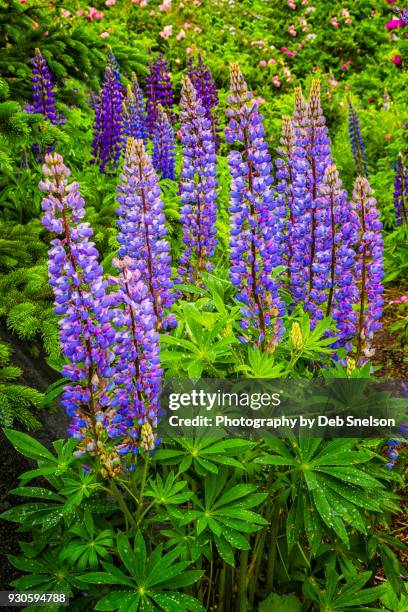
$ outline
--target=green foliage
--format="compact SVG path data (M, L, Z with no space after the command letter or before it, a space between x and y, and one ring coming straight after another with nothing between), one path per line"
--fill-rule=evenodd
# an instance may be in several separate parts
M22 373L21 369L10 364L10 358L11 352L9 346L0 342L0 427L11 427L15 421L20 423L29 429L35 429L40 427L40 423L36 417L32 414L32 409L41 407L43 399L43 394L34 389L22 384L18 383Z

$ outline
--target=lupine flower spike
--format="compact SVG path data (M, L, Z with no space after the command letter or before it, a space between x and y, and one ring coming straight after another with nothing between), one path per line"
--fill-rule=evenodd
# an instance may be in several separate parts
M368 177L368 169L365 148L362 140L359 117L350 99L348 100L349 112L349 134L352 151L355 162L358 176L359 175Z
M141 442L140 433L145 425L155 426L157 422L161 376L159 353L159 336L156 330L157 323L153 302L147 284L141 280L142 274L135 261L129 255L122 258L114 258L113 263L119 272L118 278L112 281L118 285L116 292L112 294L114 310L113 322L117 328L115 349L115 374L114 378L116 393L111 405L116 408L115 416L108 428L109 435L113 438L121 438L115 450L121 455L130 452L134 455L138 453ZM150 450L154 447L155 437L152 433L153 437Z
M180 260L179 272L184 282L196 283L200 281L202 270L212 270L211 259L214 253L217 241L215 223L216 217L217 186L215 145L210 122L189 78L185 77L183 81L181 100L181 127L183 151L183 162L181 174L179 194L183 205L181 209L181 221L183 229L183 241L185 248Z
M351 350L352 342L356 329L356 317L355 308L358 298L358 289L355 284L353 275L355 263L355 248L358 238L358 217L348 200L346 191L344 190L335 165L329 165L326 170L324 178L319 190L319 197L322 205L317 208L316 218L317 224L314 286L311 298L315 304L322 304L322 308L317 315L317 319L326 316L332 316L337 326L336 334L338 338L336 346L346 346Z
M252 329L253 337L243 334L241 340L245 342L251 340L263 350L273 351L283 333L282 315L285 309L278 292L279 286L273 274L273 269L282 261L281 252L282 227L285 221L285 210L276 203L272 185L272 166L265 139L262 117L237 64L231 64L231 92L228 98L228 111L229 123L225 133L227 141L243 150L233 150L229 155L228 161L232 177L230 196L231 228L230 246L231 250L231 263L230 278L237 291L236 297L242 305L241 327L245 330Z
M117 222L119 229L118 241L120 245L118 253L120 258L129 257L131 261L129 265L130 270L140 272L140 279L146 284L152 303L156 330L175 326L174 317L167 315L166 311L170 309L175 299L171 277L171 265L170 248L166 238L167 233L158 178L151 161L144 148L143 141L129 138L120 183L118 190L118 198L119 205Z
M297 288L297 295L302 299L307 299L306 308L311 310L312 316L312 326L315 322L315 315L319 310L313 305L314 295L320 291L320 281L314 282L315 266L317 217L317 209L321 203L318 199L319 189L324 177L326 169L331 162L330 140L320 102L320 81L316 78L312 83L309 100L306 105L300 90L296 90L295 101L294 123L297 145L304 149L308 163L307 181L306 182L309 192L308 202L302 202L303 213L304 237L306 249L303 260L303 282L300 276L297 280L301 282L301 286Z
M102 269L98 262L98 252L91 239L93 232L88 223L82 221L85 215L84 202L80 195L77 182L67 183L70 173L59 154L47 154L43 168L46 179L41 181L39 187L45 194L41 204L44 214L42 221L45 228L59 236L52 241L49 256L49 281L54 293L56 314L60 317L60 338L63 356L70 362L63 367L62 374L71 381L63 388L62 403L71 418L68 434L81 440L78 453L88 453L98 456L103 466L104 476L116 476L120 467L115 451L105 452L103 424L111 415L112 388L109 381L114 372L112 346L115 334L110 321L110 298L107 293L107 284L102 277Z
M153 135L153 153L152 157L153 165L155 169L163 179L175 180L175 139L174 130L163 107L159 105L156 113L158 113Z
M394 200L396 223L397 225L408 224L408 168L405 166L404 159L401 153L398 156L396 165L394 187Z
M145 103L143 97L143 93L138 83L136 75L133 72L131 85L128 85L126 91L126 96L123 107L123 133L125 147L127 138L131 137L137 139L141 139L146 143L147 135L147 123Z
M36 49L34 57L30 61L32 65L32 79L33 97L32 104L27 106L26 110L31 113L36 113L41 114L50 121L54 125L58 124L59 122L55 105L55 96L54 85L50 71L46 61L42 55L39 49Z
M118 78L112 67L108 65L105 71L104 83L97 99L95 107L94 134L92 149L93 163L98 162L101 173L104 173L109 170L114 170L120 158L122 141L122 122L123 100L122 87Z
M208 67L203 62L201 55L199 55L197 65L194 65L191 57L187 67L187 73L196 91L198 97L205 110L207 119L210 121L214 140L216 147L216 151L218 151L219 145L219 137L218 122L214 111L218 105L218 94L215 82Z
M382 283L384 274L383 263L383 241L381 233L382 224L379 218L379 212L376 206L376 201L372 196L372 190L367 179L363 177L357 177L355 184L351 203L353 208L359 217L359 233L356 270L356 276L358 283L359 291L357 315L357 339L356 358L357 364L363 363L375 353L372 344L375 331L381 329L381 322L383 303L383 287Z
M163 55L161 55L149 65L149 73L146 79L147 111L147 125L149 138L153 138L156 122L158 118L158 106L161 105L167 112L171 122L174 118L173 112L174 96L171 84L170 73L167 62Z

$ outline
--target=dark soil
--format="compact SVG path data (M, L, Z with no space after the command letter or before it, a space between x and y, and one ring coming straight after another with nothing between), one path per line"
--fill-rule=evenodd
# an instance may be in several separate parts
M373 359L373 364L382 366L378 372L378 376L383 377L404 380L408 380L408 346L403 342L402 333L395 332L390 330L390 326L397 320L398 316L402 316L402 306L393 302L407 294L408 290L407 286L399 286L387 288L384 295L384 312L382 322L383 326L381 331L376 334L374 344L376 353ZM406 314L408 306L405 304L405 312Z

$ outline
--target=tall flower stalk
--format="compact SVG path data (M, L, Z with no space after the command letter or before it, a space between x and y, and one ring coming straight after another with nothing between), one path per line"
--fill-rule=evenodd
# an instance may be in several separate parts
M207 117L205 109L197 96L189 77L184 77L181 98L181 127L183 151L183 162L182 166L179 193L182 202L181 213L181 220L183 231L183 242L185 247L180 260L179 273L184 281L193 283L200 282L202 271L213 269L211 259L214 254L217 242L216 235L217 190L215 145L210 121Z
M285 222L285 209L276 199L272 186L272 166L265 139L262 117L237 64L231 64L231 92L228 98L229 107L227 111L229 123L225 133L227 141L238 147L229 154L228 161L232 177L230 196L231 228L230 246L231 250L231 261L230 278L237 291L236 297L242 305L241 328L252 331L251 339L246 333L240 338L244 341L252 340L264 350L273 351L283 332L282 316L284 312L284 305L278 294L279 286L273 274L274 268L281 263L281 243L283 226Z
M101 267L98 262L98 251L91 239L93 232L88 223L82 221L85 215L84 201L80 195L77 182L67 183L70 173L59 154L46 154L43 170L46 178L40 182L40 188L45 194L42 201L43 216L42 221L44 226L58 237L52 240L49 255L49 281L54 293L56 314L60 316L60 338L62 353L69 363L63 366L62 374L71 381L63 388L62 403L71 418L69 433L82 441L78 452L102 455L103 435L101 424L109 415L111 399L110 379L114 372L112 346L115 334L110 319L110 298L107 292L107 283L103 280ZM105 473L111 475L117 474L118 464L114 453L102 457Z
M164 56L160 55L157 59L150 63L149 68L149 73L146 79L147 111L147 127L149 138L152 138L159 115L158 108L160 104L167 112L170 120L173 120L174 94L172 88L169 68L166 60Z
M175 139L174 130L163 107L159 105L156 113L158 113L153 135L153 153L152 157L153 165L155 169L163 179L175 180Z
M94 131L92 146L92 152L93 162L99 164L100 171L104 173L115 169L120 157L122 146L122 138L123 120L122 116L123 106L123 97L122 88L118 76L109 64L105 71L104 81L100 92L96 100L95 108Z
M27 106L26 110L31 113L36 113L41 114L53 124L56 125L59 123L55 103L55 90L53 80L47 63L39 49L37 48L33 57L30 61L32 68L32 87L33 91L32 98L32 104Z
M146 143L147 137L147 127L146 106L143 97L143 93L140 87L135 73L132 74L131 84L128 85L126 91L126 96L123 105L123 134L125 146L127 138L132 137L132 138L141 139Z
M319 293L313 296L315 305L320 303L325 305L318 311L317 318L325 316L332 316L337 326L337 346L348 346L351 350L351 345L356 329L356 317L355 308L358 298L358 289L354 281L355 253L355 248L358 238L358 217L348 200L346 191L344 190L335 165L328 165L319 193L322 205L318 210L316 240L317 244L315 284L319 287Z
M210 69L204 63L200 54L198 56L197 65L194 65L192 58L189 61L187 68L187 74L195 89L198 97L205 110L206 117L210 122L216 149L218 152L219 144L219 136L218 123L215 112L218 105L218 94L215 82L212 76Z
M357 177L354 188L351 205L359 218L359 233L356 268L356 277L358 282L357 335L356 359L357 363L362 363L374 354L374 349L372 344L375 331L381 329L381 321L383 305L383 287L382 283L384 274L383 263L383 253L382 224L379 218L379 212L376 205L376 201L372 196L372 190L367 179L363 177Z
M408 170L405 165L402 153L400 153L397 158L394 185L394 202L396 222L397 225L408 224Z
M294 122L297 144L305 150L308 167L306 184L309 192L308 205L304 207L304 223L308 229L305 238L307 244L304 256L303 283L305 287L298 293L307 300L307 304L313 304L313 296L320 291L320 281L314 279L316 266L315 264L316 248L317 213L320 203L318 198L320 186L323 180L327 166L332 162L331 157L330 142L324 116L321 108L320 95L320 81L316 78L312 83L308 104L306 104L299 88L295 94L295 103Z
M117 222L119 229L118 239L120 246L118 253L120 258L129 257L131 261L131 270L140 272L140 279L146 284L153 306L153 311L156 321L155 326L157 330L174 326L174 318L165 312L171 307L175 299L171 277L171 261L169 244L166 239L167 232L158 178L151 161L144 148L143 141L129 138L117 197L119 204Z
M362 138L359 117L353 106L351 99L348 100L349 112L349 133L352 152L358 175L365 176L368 178L368 169L365 148Z

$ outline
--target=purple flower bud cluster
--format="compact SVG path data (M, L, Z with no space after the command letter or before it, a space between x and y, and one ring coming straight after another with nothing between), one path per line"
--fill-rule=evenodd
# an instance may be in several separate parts
M315 316L322 301L321 286L321 278L314 279L315 274L319 269L316 259L317 223L318 209L322 204L318 197L320 186L322 182L328 165L332 162L330 148L330 140L320 102L320 83L319 79L314 79L310 91L309 101L306 103L300 90L296 90L295 101L294 123L297 145L304 149L308 166L305 185L308 191L308 195L305 201L301 202L302 214L301 218L304 228L304 236L298 268L304 272L299 274L292 280L299 283L294 294L307 301L304 306L311 311L313 326L316 321ZM313 305L316 299L318 304Z
M262 117L237 64L231 64L231 92L227 99L229 106L227 113L230 120L225 132L227 143L240 146L229 154L228 161L232 178L230 192L231 236L230 240L231 258L230 279L238 291L236 297L242 305L241 327L245 330L251 330L251 338L245 333L240 339L245 342L251 340L264 350L273 351L283 333L282 317L285 311L284 305L278 293L279 285L273 274L274 268L282 262L281 247L282 235L286 212L279 198L275 198L273 187L272 166L265 139Z
M123 109L123 133L125 147L127 138L131 137L137 139L141 139L146 143L147 137L147 122L145 102L143 98L143 93L140 87L135 73L132 73L131 85L127 86Z
M131 271L140 271L140 278L146 284L153 306L157 329L164 329L175 325L174 318L165 313L171 307L175 299L171 277L171 261L169 244L166 239L167 232L158 178L151 161L144 148L142 140L128 139L127 148L117 198L119 203L117 223L119 228L118 241L120 245L118 253L120 258L129 257L131 261Z
M157 109L157 117L153 134L153 152L152 157L153 165L155 169L163 179L175 180L175 139L174 130L163 107L160 104Z
M32 85L33 91L32 104L26 106L26 111L30 113L36 113L41 114L50 121L53 125L57 125L60 121L58 117L55 105L55 95L53 79L46 61L37 47L34 57L30 61L32 68Z
M396 222L397 225L408 224L408 170L404 163L404 159L401 153L398 156L396 165L394 185L394 202Z
M147 109L147 126L149 138L153 137L155 127L158 117L158 106L160 105L166 110L171 121L174 119L173 111L174 101L174 96L171 83L169 67L166 60L162 54L157 59L152 62L149 67L149 73L146 79Z
M216 234L217 194L216 161L215 145L210 121L207 117L206 112L189 78L184 76L181 98L181 125L183 156L179 193L182 205L180 212L183 231L183 242L185 247L180 259L179 273L184 282L196 283L200 281L202 270L211 270L213 266L211 260L217 244Z
M210 69L204 63L199 53L197 65L194 65L191 57L187 67L187 74L195 89L198 97L205 110L206 116L210 122L214 140L216 147L216 151L218 151L220 142L219 135L218 122L215 114L215 110L218 105L218 94L215 82L212 76Z
M103 280L101 267L98 262L98 252L91 239L93 232L88 223L82 221L85 214L84 201L81 197L76 182L68 184L69 171L59 154L46 154L43 170L46 178L39 185L45 195L42 201L43 216L42 222L49 231L59 235L51 243L49 255L49 280L55 296L55 311L60 317L60 339L63 354L71 363L63 366L63 373L71 382L64 388L62 403L72 419L69 434L80 439L95 431L97 416L109 407L111 399L109 380L113 374L111 345L114 339L114 331L110 322L110 300L107 294L107 283ZM95 435L91 435L90 446L94 449Z
M389 448L387 452L388 456L389 456L390 460L386 465L387 470L391 470L395 467L395 462L398 458L399 454L397 449L400 443L400 441L396 439L389 439L388 442Z
M365 149L362 138L359 118L350 98L348 102L349 110L349 134L352 151L355 162L358 176L359 175L368 177L368 169Z
M123 98L122 87L117 74L109 64L105 70L105 75L103 84L95 105L94 134L92 146L92 151L93 163L99 163L100 172L104 173L115 169L120 157L122 145L122 132L123 122L122 118L123 104Z
M317 319L327 316L332 316L337 328L336 335L338 339L336 346L347 346L351 349L357 321L355 309L358 298L358 289L354 281L354 270L356 257L355 246L358 240L358 217L348 200L347 193L343 188L337 169L335 165L328 165L323 181L319 189L319 198L322 204L316 210L316 248L314 268L314 286L309 299L315 301L309 307ZM322 304L323 308L316 311L316 304Z
M372 190L367 179L363 177L357 177L354 187L351 205L359 218L357 253L357 260L355 268L355 276L357 280L359 292L357 314L357 340L356 359L357 363L361 363L374 354L372 343L375 331L381 329L381 321L383 305L383 287L382 283L384 274L383 261L383 241L381 232L382 228L379 212L376 205L376 201L372 196Z
M115 409L115 415L106 429L111 438L121 438L116 448L119 455L131 452L136 455L139 449L140 435L140 427L146 422L155 427L159 408L159 396L162 373L159 354L159 335L156 330L156 319L152 300L147 286L141 279L141 273L132 259L126 255L123 259L115 258L113 263L119 272L117 289L112 298L113 316L112 320L117 330L115 340L115 374L113 378L115 385L115 396L111 404Z

